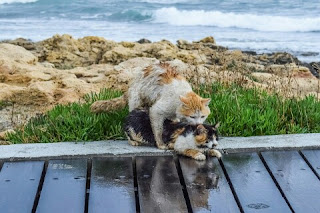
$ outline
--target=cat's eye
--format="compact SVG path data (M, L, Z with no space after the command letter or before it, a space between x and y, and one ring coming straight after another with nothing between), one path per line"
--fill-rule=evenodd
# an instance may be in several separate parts
M194 119L196 117L194 116L190 116L190 118Z
M201 116L201 118L205 118L205 116Z

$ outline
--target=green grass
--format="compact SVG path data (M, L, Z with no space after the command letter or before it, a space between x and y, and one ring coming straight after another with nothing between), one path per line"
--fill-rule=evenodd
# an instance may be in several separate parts
M7 101L0 101L0 110L1 110L6 107L8 106L12 106L12 103Z
M67 105L59 105L49 111L44 115L31 119L24 128L17 130L15 134L9 134L9 140L13 143L30 143L43 142L45 143L61 141L84 141L110 139L124 139L125 136L122 130L122 125L125 118L128 113L128 109L126 108L115 112L109 113L94 114L90 112L90 104L96 100L104 100L120 96L122 93L115 91L109 91L104 89L98 94L93 93L84 96L85 104L74 103Z
M212 99L210 106L212 112L208 119L210 123L220 122L220 134L224 136L246 136L297 133L320 132L320 103L314 96L309 96L302 100L292 99L284 100L276 94L270 95L265 92L255 89L245 89L237 85L225 86L217 83L209 87L201 89L197 92L203 97L209 97ZM121 96L120 92L104 90L97 94L94 93L84 96L85 104L73 103L65 106L59 105L44 115L33 119L22 129L16 131L16 133L9 136L9 140L13 143L26 143L45 142L68 141L84 141L110 139L123 139L125 138L122 128L123 122L128 113L128 108L110 113L92 114L89 109L91 103L97 100L103 100Z
M284 134L303 133L320 132L320 102L313 96L309 96L301 100L293 99L284 99L277 95L276 94L270 95L263 91L255 89L245 89L239 86L235 85L228 87L223 86L220 84L214 84L211 89L206 89L207 93L202 91L202 97L209 97L213 100L210 105L212 112L208 119L209 123L221 122L220 129L221 134L225 136L246 136L263 135Z

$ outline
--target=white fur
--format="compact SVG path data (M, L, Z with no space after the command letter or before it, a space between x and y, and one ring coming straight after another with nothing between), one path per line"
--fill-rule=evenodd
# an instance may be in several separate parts
M187 136L182 136L182 135L177 138L175 143L174 146L174 150L180 154L183 154L186 149L191 149L200 150L196 145L195 138L192 132L186 135Z
M192 92L192 88L188 82L184 80L173 79L171 83L167 84L162 84L158 81L160 80L159 75L167 71L158 65L154 65L152 71L149 75L145 76L145 72L141 72L137 77L132 83L129 88L128 92L129 98L129 111L133 110L140 107L150 107L149 110L150 119L152 128L158 148L167 149L162 140L163 124L165 119L178 120L182 119L185 120L191 124L199 124L205 121L206 117L201 118L200 111L195 119L189 118L191 117L186 118L180 114L179 109L181 108L181 104L180 96L185 96L187 93Z
M178 153L184 155L185 150L190 149L196 150L200 152L194 156L194 159L199 160L205 160L206 158L207 157L203 154L207 149L211 149L210 151L210 155L219 158L221 158L221 154L219 151L215 150L212 149L215 146L218 145L216 138L204 144L207 148L199 148L196 143L195 138L195 137L192 132L191 132L186 135L187 136L180 135L176 140L174 146L174 150Z
M197 155L193 158L196 160L206 160L206 156L202 153L198 152L200 153L196 154Z

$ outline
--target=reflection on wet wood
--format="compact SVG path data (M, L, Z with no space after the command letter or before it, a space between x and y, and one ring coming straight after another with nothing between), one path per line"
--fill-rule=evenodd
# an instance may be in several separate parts
M137 157L136 160L137 173L138 187L140 206L141 212L152 213L162 212L165 213L174 213L187 212L187 208L182 189L176 168L175 164L172 156L167 156L165 157Z
M33 162L16 162L4 163L2 169L0 173L0 190L1 194L0 199L0 212L3 213L30 213L32 210L39 183L41 178L44 162L35 161Z
M303 153L303 154L309 162L320 179L320 150L305 150L301 152Z
M218 162L217 158L209 158L205 161L197 161L189 158L181 157L179 160L190 200L193 212L197 213L202 212L217 212L221 213L226 212L234 213L240 211L225 177L221 167Z
M92 168L90 188L89 207L89 213L110 212L123 212L127 213L132 212L136 212L134 186L133 177L132 158L94 158L92 164Z
M273 174L276 180L279 184L285 195L292 207L295 212L320 212L320 182L319 180L304 160L297 151L281 151L277 152L263 152L262 155Z
M84 208L86 187L87 161L84 159L71 159L67 160L53 160L49 162L40 198L37 210L37 213L53 213L62 212L75 213L84 212Z
M241 153L237 154L231 154L223 156L222 160L228 174L233 185L235 191L238 197L244 212L268 212L272 213L277 212L291 212L291 211L269 174L267 170L257 154L255 153Z

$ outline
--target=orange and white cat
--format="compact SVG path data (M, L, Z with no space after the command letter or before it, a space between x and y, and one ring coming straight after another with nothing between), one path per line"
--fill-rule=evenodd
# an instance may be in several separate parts
M107 111L123 107L128 103L130 112L135 109L144 107L145 108L149 108L149 113L152 130L154 134L156 142L158 148L163 149L168 149L162 140L163 124L166 119L185 122L192 124L202 124L206 119L210 113L209 105L210 99L201 97L192 91L192 87L183 76L178 73L173 67L166 63L159 63L145 68L138 74L129 87L128 93L116 99L95 102L91 107L91 111L96 112Z

